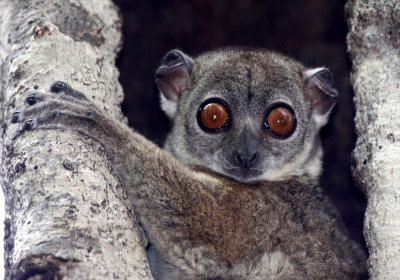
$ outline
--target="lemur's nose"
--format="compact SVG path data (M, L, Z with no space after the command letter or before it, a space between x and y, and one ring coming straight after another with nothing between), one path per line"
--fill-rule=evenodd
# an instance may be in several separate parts
M240 167L248 169L249 168L253 166L257 159L257 153L250 153L246 152L244 153L234 152L234 157L235 161Z

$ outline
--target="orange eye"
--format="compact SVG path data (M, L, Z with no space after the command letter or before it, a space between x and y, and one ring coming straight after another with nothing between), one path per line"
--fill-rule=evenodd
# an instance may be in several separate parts
M223 104L217 103L211 102L213 103L209 103L202 108L200 113L200 117L201 123L205 128L210 129L218 129L223 127L227 124L229 117L227 109Z
M274 109L269 113L269 114L267 118L266 126L272 130L275 133L282 136L286 135L293 131L295 123L295 118L293 114L288 108L283 107L279 107Z

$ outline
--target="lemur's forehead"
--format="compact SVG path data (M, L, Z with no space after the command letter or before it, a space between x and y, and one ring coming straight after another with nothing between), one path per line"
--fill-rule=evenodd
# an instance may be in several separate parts
M230 92L248 94L261 97L272 91L289 90L298 90L303 83L305 67L296 61L275 53L264 51L241 51L231 50L233 51L217 52L208 53L196 59L196 64L194 74L200 77L196 84L201 87L210 87L210 90L215 89L221 89L228 93Z

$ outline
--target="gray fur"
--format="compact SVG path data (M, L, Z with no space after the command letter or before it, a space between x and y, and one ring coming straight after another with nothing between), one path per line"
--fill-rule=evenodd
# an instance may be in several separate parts
M130 202L138 213L150 244L148 252L152 272L156 280L173 279L255 280L262 279L361 279L366 278L364 253L357 244L350 240L329 200L322 193L318 181L322 153L318 135L318 130L334 104L335 94L327 75L307 76L305 67L293 60L265 50L253 51L227 49L205 54L194 60L175 50L173 56L164 58L165 64L157 79L163 83L161 87L168 92L165 99L176 105L169 108L173 129L166 143L167 152L103 113L92 103L64 84L61 89L55 84L57 94L38 93L30 96L25 108L14 113L11 122L20 124L17 136L30 129L72 129L96 139L103 145L111 164L127 191ZM206 133L198 127L196 116L199 106L205 99L217 96L226 100L232 111L232 123L230 128L220 133ZM279 139L262 129L267 107L277 101L292 105L297 118L296 130L289 138ZM234 149L239 150L248 145L260 154L255 167L263 171L256 175L245 168L239 173L231 173L220 168L233 161L230 157ZM176 88L173 80L175 72L179 74L179 84ZM326 98L324 91L334 93ZM323 100L323 107L319 106L317 100ZM310 99L310 94L318 94Z
M184 91L175 106L177 110L173 118L173 128L166 141L165 148L186 165L206 167L216 172L240 181L249 182L257 180L261 181L280 180L294 176L302 176L306 174L315 178L319 177L320 173L322 151L318 141L319 123L313 120L320 118L326 119L328 114L322 114L312 111L310 94L306 89L306 68L298 62L275 53L263 50L246 51L234 49L225 50L207 53L197 58ZM203 131L197 124L196 115L198 108L202 102L213 97L217 97L227 101L232 112L232 129L224 133L211 134ZM297 127L293 135L287 139L278 139L265 131L263 126L269 106L278 102L286 103L295 109L297 120ZM254 150L258 153L259 159L254 169L260 170L259 174L252 174L247 177L237 175L226 170L232 167L232 155L235 151L240 150L245 136L249 132L256 136L257 146ZM170 116L172 111L166 111Z

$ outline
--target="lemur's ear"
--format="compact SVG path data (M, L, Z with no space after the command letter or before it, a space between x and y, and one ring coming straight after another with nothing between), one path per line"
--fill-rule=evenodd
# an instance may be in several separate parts
M164 57L161 62L161 65L156 72L156 82L160 91L161 103L161 107L171 119L175 114L177 106L177 102L185 88L189 79L194 63L193 59L179 50L170 50Z
M312 110L312 117L316 123L319 128L325 125L328 120L329 114L336 103L338 97L338 93L334 87L332 76L331 72L326 68L321 67L321 68L310 69L305 72L306 78L306 86L308 97L311 102Z

